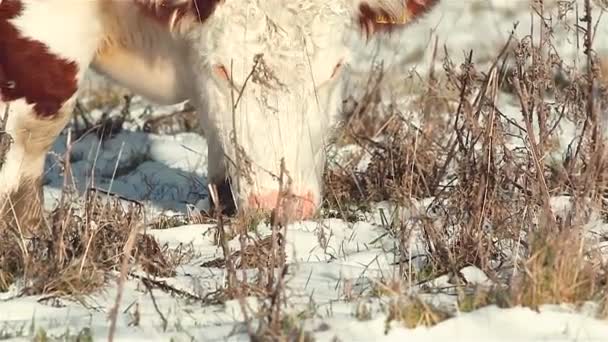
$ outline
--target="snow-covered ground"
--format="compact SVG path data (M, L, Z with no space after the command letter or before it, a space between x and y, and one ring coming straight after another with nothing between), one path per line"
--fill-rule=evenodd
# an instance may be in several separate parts
M394 258L395 240L386 232L378 209L393 210L388 203L378 203L368 216L352 224L336 218L290 224L287 231L289 271L287 289L289 306L285 314L303 322L317 341L422 341L608 341L608 323L593 317L593 303L583 310L563 305L543 305L538 312L520 307L505 309L491 306L468 313L458 313L455 294L444 292L425 296L431 301L455 312L455 316L430 328L408 329L393 321L387 331L386 323L388 300L367 295L378 280L391 278L397 271ZM163 107L152 105L136 96L130 108L132 121L126 124L126 129L110 139L101 142L93 133L73 144L71 151L73 177L77 190L83 191L92 185L145 203L149 217L164 213L186 213L191 207L205 208L207 201L206 179L207 147L203 137L195 133L160 135L142 132L141 127L145 118L181 109L182 105ZM414 70L423 75L429 70L432 43L437 35L440 53L437 68L441 70L441 47L445 44L458 65L468 50L475 49L474 59L482 63L490 62L508 38L514 22L519 21L518 39L528 33L530 18L528 0L471 0L467 1L443 1L438 9L394 42L401 52L398 57L404 72ZM115 338L120 341L183 341L248 341L239 302L234 301L213 305L176 297L159 289L153 289L154 300L138 279L130 279L125 286ZM116 296L116 288L112 282L107 288L78 302L66 299L43 300L34 296L18 297L18 284L5 293L0 293L0 337L29 340L33 331L43 328L49 336L74 336L86 328L96 341L107 339L109 327L108 315ZM178 267L176 276L161 280L194 296L202 297L224 284L225 269L201 267L202 263L221 256L221 248L213 243L212 223L147 231L161 243L190 245L197 253L194 259ZM45 205L49 210L56 205L64 182L59 163L66 150L67 134L57 140L47 159L45 183ZM571 61L578 52L571 45L577 35L556 23L556 49ZM608 23L602 18L596 36L596 49L608 52ZM490 280L478 269L469 266L461 271L469 283L489 284ZM573 126L565 124L558 139L563 146L572 140ZM425 254L424 247L414 236L410 252L413 256ZM518 110L504 94L505 113L517 116ZM363 319L355 313L362 304L370 308L370 319ZM434 288L450 287L446 276L432 281ZM606 232L608 227L598 219L590 229ZM261 223L257 230L264 235L270 229ZM412 285L410 291L417 292L424 284ZM407 105L408 97L403 96L397 104ZM386 86L393 100L397 90ZM95 118L103 114L100 109L89 114ZM364 54L360 62L365 65L371 59ZM239 244L236 239L229 243L236 250ZM420 201L422 209L430 201ZM93 84L101 83L92 75ZM554 199L554 205L560 205L560 199Z
M288 228L287 239L298 243L290 243L288 249L288 261L293 267L288 277L287 297L289 304L286 315L291 316L306 315L305 328L313 333L317 341L382 341L521 341L605 341L608 334L608 323L593 317L593 303L582 310L566 306L545 305L537 312L527 308L501 309L491 306L468 313L456 313L454 317L431 328L406 329L399 322L391 322L387 334L385 305L389 301L366 296L374 280L389 276L395 271L385 251L393 246L390 238L377 239L384 231L375 220L350 224L333 218L319 222L296 223ZM159 340L248 341L239 303L235 300L218 305L204 305L197 301L180 299L158 289L153 290L154 299L166 322L161 318L146 288L135 279L126 283L115 336L118 341ZM0 335L18 336L43 327L48 336L73 336L85 329L96 340L105 340L108 334L108 313L116 297L116 286L109 286L99 293L82 299L84 303L63 299L42 300L38 297L14 297L16 289L0 295ZM225 278L224 269L199 267L201 263L221 255L219 248L213 245L209 230L213 225L190 225L148 232L160 240L176 247L180 244L190 244L201 255L185 265L180 266L175 277L164 279L169 285L199 297L203 297L218 287ZM481 271L473 267L460 270L470 284L487 285L490 281ZM444 293L434 295L430 300L438 305L456 308L456 295ZM318 230L333 234L323 249L319 244ZM447 278L441 277L433 280L434 288L450 287ZM358 317L356 311L361 304L370 309L368 318ZM238 241L232 241L232 246L237 247ZM256 304L253 300L250 304L255 309ZM421 288L414 286L411 291Z

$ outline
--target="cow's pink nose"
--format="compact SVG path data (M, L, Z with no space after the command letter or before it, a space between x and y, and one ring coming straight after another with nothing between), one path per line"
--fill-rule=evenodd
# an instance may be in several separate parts
M294 195L292 194L282 195L279 203L277 201L279 194L278 190L260 195L256 194L251 195L248 199L249 208L261 209L270 211L275 209L280 221L285 224L296 220L309 219L314 215L316 207L314 197L310 192L302 196Z

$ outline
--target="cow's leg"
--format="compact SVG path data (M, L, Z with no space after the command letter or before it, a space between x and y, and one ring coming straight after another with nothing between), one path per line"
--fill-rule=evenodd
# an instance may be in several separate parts
M30 232L39 226L42 220L42 199L41 180L46 153L55 139L67 123L80 82L94 55L102 36L102 29L99 19L99 5L97 1L76 1L54 0L41 1L27 0L0 1L0 83L0 115L7 113L5 132L12 141L3 157L0 167L0 222L18 226L22 232Z
M19 229L24 233L33 231L40 227L43 220L43 196L41 184L45 157L54 141L68 122L72 108L71 102L62 106L61 110L54 116L50 118L42 117L36 114L31 105L26 104L22 99L6 103L0 104L0 114L8 114L5 126L4 140L8 139L9 144L5 150L3 161L0 165L0 218L4 223Z

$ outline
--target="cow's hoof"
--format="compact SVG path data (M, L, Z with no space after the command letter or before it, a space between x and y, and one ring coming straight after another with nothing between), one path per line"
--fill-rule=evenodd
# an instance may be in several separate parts
M0 197L0 216L5 228L9 228L18 231L22 238L30 238L36 235L36 233L41 227L44 221L43 214L43 195L41 185L39 181L27 181L21 183L18 189L10 194Z

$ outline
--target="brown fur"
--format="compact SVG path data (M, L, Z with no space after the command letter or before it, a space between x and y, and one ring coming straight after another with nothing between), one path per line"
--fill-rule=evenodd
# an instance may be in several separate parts
M359 6L359 10L358 21L360 28L365 34L367 38L378 32L387 32L389 33L398 28L408 26L433 8L441 0L404 0L403 13L391 13L386 9L373 6L366 2L362 2Z

